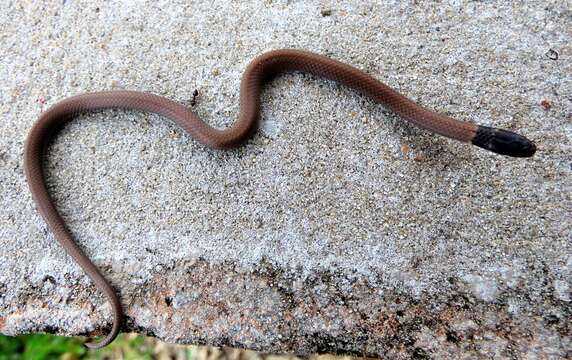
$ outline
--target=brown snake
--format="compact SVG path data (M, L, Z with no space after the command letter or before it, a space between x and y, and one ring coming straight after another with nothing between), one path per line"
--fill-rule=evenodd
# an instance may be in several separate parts
M232 127L222 130L211 127L184 106L162 97L142 92L126 91L116 91L89 93L68 98L56 104L42 114L29 132L25 146L25 175L34 200L39 211L57 240L95 283L98 289L104 292L111 303L114 320L111 332L98 343L86 343L89 348L103 347L115 339L121 328L123 314L119 297L109 283L73 239L50 197L45 181L43 169L43 157L48 143L60 127L79 113L110 108L133 109L155 113L170 118L203 144L215 148L225 148L235 146L244 141L255 129L259 115L261 89L263 84L277 74L286 71L302 71L343 83L378 102L419 127L450 138L469 143L500 154L518 157L531 157L536 150L535 144L524 137L509 131L462 122L424 108L364 72L348 65L320 55L300 50L286 49L267 52L255 58L246 69L241 82L240 95L240 116Z

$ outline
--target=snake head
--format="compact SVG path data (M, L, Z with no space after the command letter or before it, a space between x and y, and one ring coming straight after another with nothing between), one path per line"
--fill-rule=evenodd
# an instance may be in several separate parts
M472 141L472 144L493 152L503 155L515 157L532 157L536 151L536 144L523 136L510 131L484 126L479 126L475 135Z

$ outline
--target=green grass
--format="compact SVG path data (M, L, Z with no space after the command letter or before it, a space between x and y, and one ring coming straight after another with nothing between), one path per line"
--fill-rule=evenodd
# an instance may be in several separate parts
M80 338L35 334L14 337L4 336L0 334L0 360L41 360L48 359L65 360L88 359L100 360L112 358L119 358L129 360L135 359L150 360L155 358L157 341L143 336L132 334L121 334L113 343L102 349L94 350L85 348L82 344L84 339ZM191 359L191 348L185 350L187 359Z
M0 360L24 359L29 360L60 359L64 356L69 359L81 359L87 352L79 339L56 336L52 336L37 334L27 335L14 337L0 336Z

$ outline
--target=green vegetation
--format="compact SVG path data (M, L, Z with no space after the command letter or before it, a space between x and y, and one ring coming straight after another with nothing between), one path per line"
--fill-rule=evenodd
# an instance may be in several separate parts
M69 359L78 359L87 352L82 345L80 340L73 338L69 338L57 336L52 336L36 334L14 337L0 336L0 360L24 359L28 360L56 359L60 358L64 355Z
M157 341L140 335L132 334L122 334L111 344L103 349L94 350L85 348L82 344L84 339L80 338L35 334L12 337L0 335L0 360L42 360L46 359L67 360L92 359L97 360L116 358L129 360L136 359L150 360L156 358L159 353L170 352L176 352L179 358L191 359L192 347L170 346L159 346Z

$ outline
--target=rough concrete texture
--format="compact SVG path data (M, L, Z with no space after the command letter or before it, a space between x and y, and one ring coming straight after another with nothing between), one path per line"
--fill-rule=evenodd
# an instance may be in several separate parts
M145 333L171 342L222 345L300 354L327 352L406 358L512 357L553 358L571 356L572 239L571 234L571 16L570 4L562 1L488 2L393 2L237 1L116 1L94 2L69 0L52 2L1 1L0 10L0 131L0 332L12 335L38 331L72 335L108 332L111 312L105 300L54 239L35 210L23 175L22 158L25 134L44 109L67 96L94 90L129 89L156 93L190 105L195 89L199 94L192 109L215 126L229 126L237 117L240 75L253 57L272 48L293 47L319 52L361 68L423 104L460 119L516 130L537 141L539 150L533 159L511 159L432 135L406 124L388 111L343 86L302 74L283 75L264 90L261 130L240 149L219 152L201 146L169 121L149 114L113 110L81 117L63 129L48 151L47 174L55 200L76 239L120 291L128 318L125 329Z

